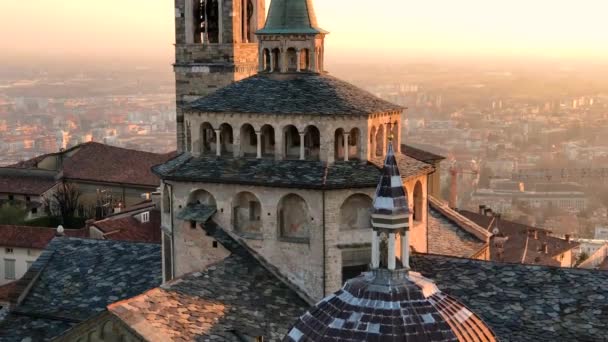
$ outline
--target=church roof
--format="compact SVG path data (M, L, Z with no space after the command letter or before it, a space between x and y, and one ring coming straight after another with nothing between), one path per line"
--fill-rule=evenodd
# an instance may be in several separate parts
M378 183L383 160L379 159L363 163L358 161L340 162L329 164L318 161L252 159L225 157L194 157L189 154L185 153L164 164L153 167L153 171L163 179L178 181L191 181L208 183L254 185L288 188L327 189L374 188ZM430 165L399 154L396 158L402 177L406 179L412 177L432 172L434 168Z
M304 74L259 74L231 84L209 95L191 103L187 109L194 111L217 113L218 112L263 114L300 115L366 115L397 111L403 111L403 107L381 99L351 84L328 75L308 73Z
M375 270L348 281L341 290L319 302L314 308L299 318L284 340L290 342L320 341L324 340L343 341L495 341L493 333L475 314L453 298L440 292L433 283L414 272L381 270Z
M316 16L313 6L312 0L272 0L270 7L268 16L265 27L257 32L257 34L313 34L326 33L328 32L318 27Z

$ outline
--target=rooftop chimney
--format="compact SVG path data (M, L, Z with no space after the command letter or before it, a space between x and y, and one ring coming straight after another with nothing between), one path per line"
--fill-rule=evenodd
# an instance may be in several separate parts
M487 216L492 216L492 210L491 208L487 208L485 209L484 210L484 215Z
M480 215L484 215L484 210L486 209L486 205L479 205L479 213Z
M533 233L534 235L534 239L537 240L538 240L539 236L538 238L538 230L534 230Z
M566 234L565 237L566 242L568 242L569 244L571 236L568 234Z
M543 243L543 252L544 254L548 254L548 245L547 243Z
M54 234L58 237L61 237L65 235L65 231L63 226L61 225L59 225L56 230L56 234Z

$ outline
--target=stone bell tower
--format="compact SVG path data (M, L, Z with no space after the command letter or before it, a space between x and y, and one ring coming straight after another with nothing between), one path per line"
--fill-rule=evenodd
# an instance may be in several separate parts
M176 60L174 66L176 81L177 121L177 147L179 152L184 151L185 137L183 106L188 103L213 92L218 89L257 73L258 67L258 42L255 32L265 25L265 0L175 0L176 38Z

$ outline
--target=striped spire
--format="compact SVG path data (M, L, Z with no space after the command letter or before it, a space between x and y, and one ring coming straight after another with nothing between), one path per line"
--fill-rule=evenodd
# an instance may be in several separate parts
M373 204L373 214L381 216L405 216L409 215L409 209L405 192L394 152L392 138L388 145L388 150L382 171L381 177L377 187Z

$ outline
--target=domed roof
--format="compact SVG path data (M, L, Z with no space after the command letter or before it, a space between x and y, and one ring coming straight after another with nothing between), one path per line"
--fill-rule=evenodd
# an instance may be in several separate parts
M384 269L376 269L348 281L342 289L319 302L315 307L299 318L284 340L288 342L321 341L435 341L495 341L495 335L478 317L455 299L439 291L433 282L423 277L418 273L402 270L392 271Z
M313 6L312 0L272 0L270 7L268 16L265 27L257 32L259 34L313 34L326 33L328 32L318 27L316 16Z

